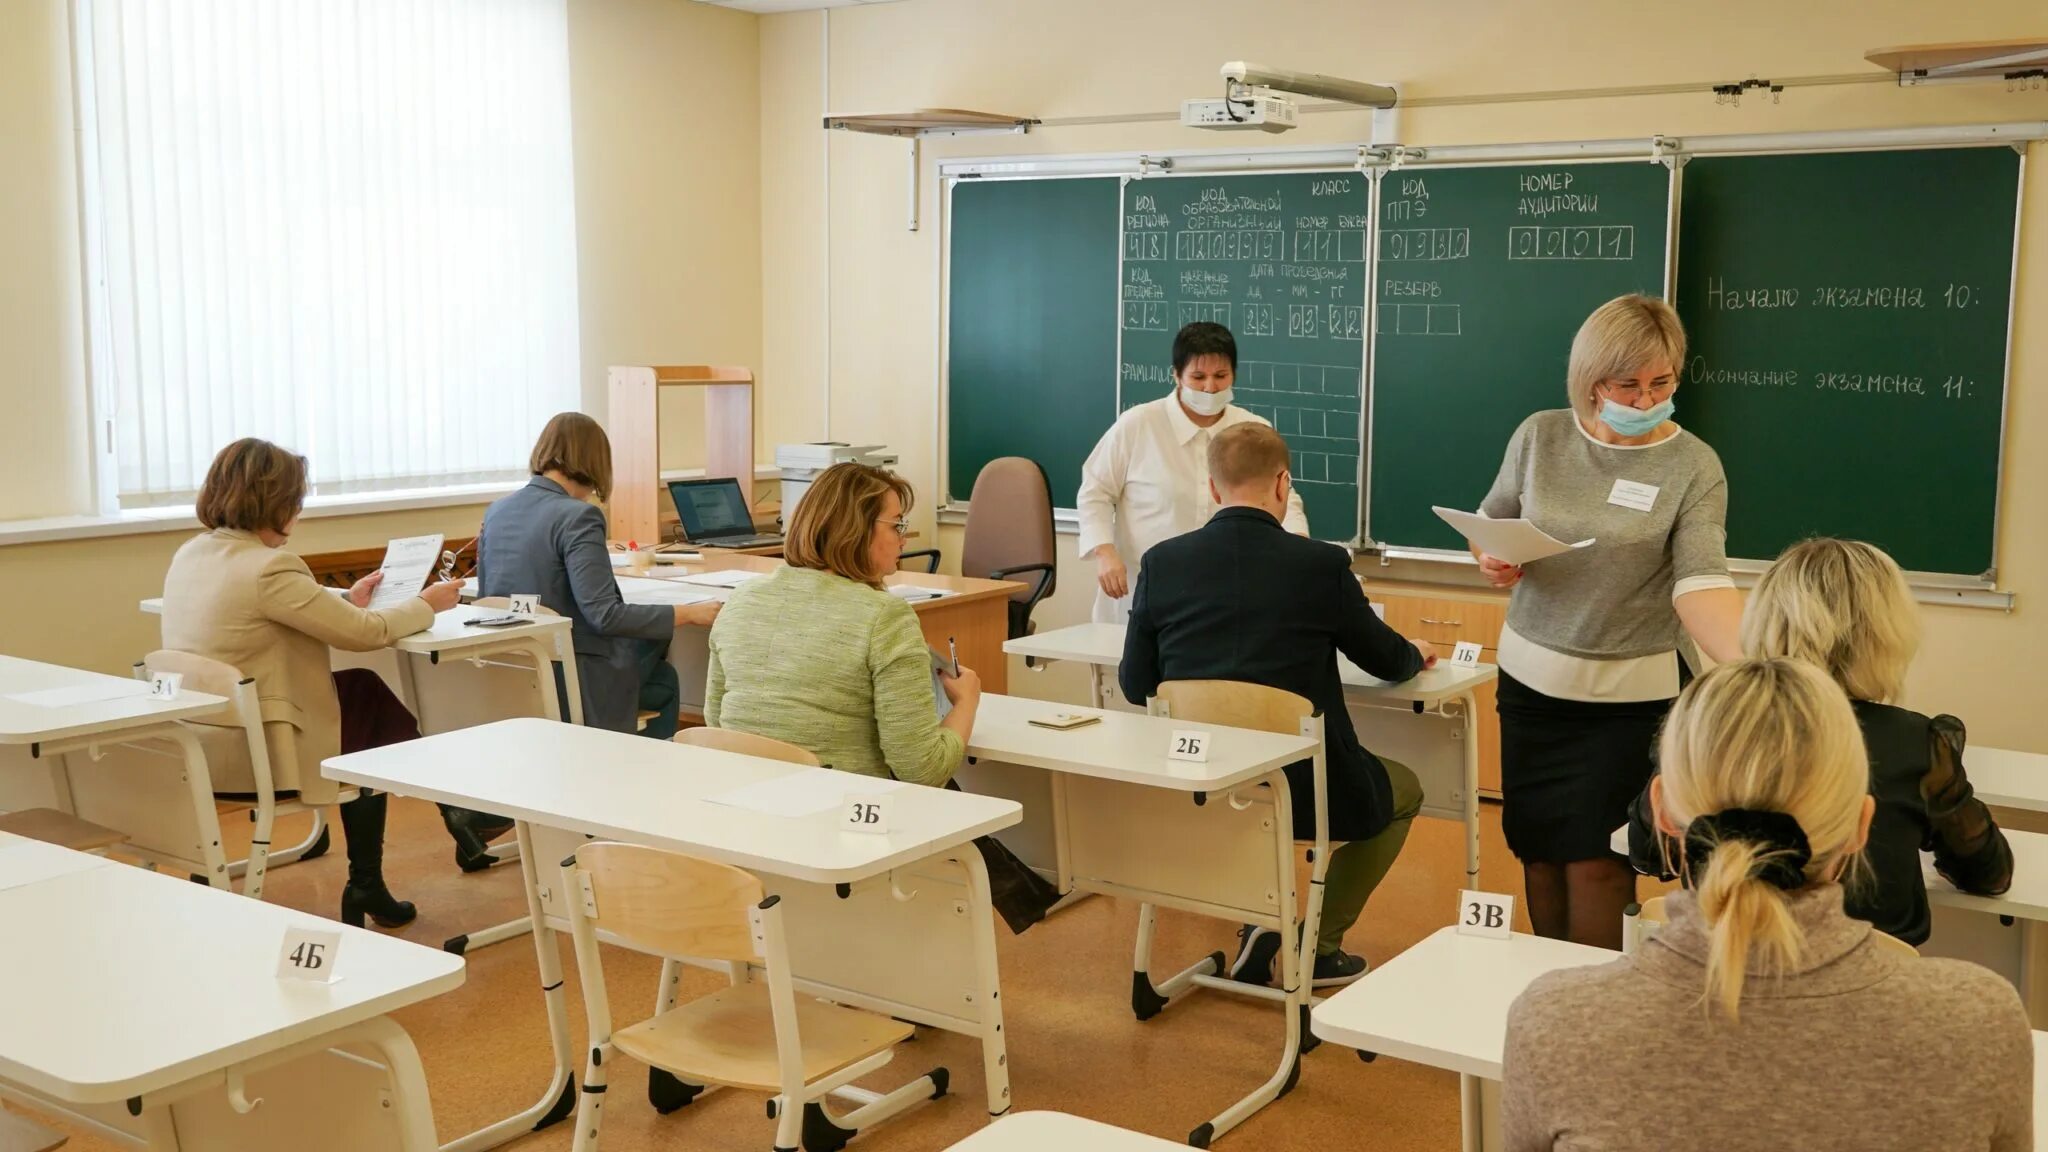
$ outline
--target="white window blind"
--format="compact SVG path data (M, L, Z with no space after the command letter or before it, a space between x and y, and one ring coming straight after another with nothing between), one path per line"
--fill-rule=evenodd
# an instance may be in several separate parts
M579 405L575 247L565 0L75 0L74 34L91 361L106 476L124 507L190 503L216 450L241 435L269 438L309 456L316 493L422 488L522 477L531 442L550 414Z

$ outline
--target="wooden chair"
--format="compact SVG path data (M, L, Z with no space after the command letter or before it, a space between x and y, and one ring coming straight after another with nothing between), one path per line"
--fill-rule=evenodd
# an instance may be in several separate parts
M85 853L104 856L109 849L127 841L125 834L56 809L44 808L31 808L0 814L0 831ZM0 1143L0 1152L5 1152L5 1145Z
M681 730L672 738L673 742L812 767L822 766L818 758L807 750L789 743L742 731L704 727Z
M268 868L319 854L304 851L313 840L289 853L270 853L271 841L277 816L311 812L322 825L316 831L320 845L325 846L323 805L305 805L293 794L280 799L256 683L230 665L181 651L165 649L150 653L135 669L138 678L147 679L154 672L175 672L183 676L183 688L227 698L231 720L226 723L191 723L205 749L216 789L246 766L250 783L246 796L240 789L220 796L236 808L249 811L255 826L247 859L230 863L230 875L244 876L244 895L261 900ZM288 725L281 725L280 745L292 750L296 743ZM342 788L334 800L336 804L357 799L358 789ZM309 765L295 764L297 772L309 771Z
M1142 1020L1156 1014L1180 991L1192 985L1280 1003L1286 1022L1279 1068L1259 1088L1192 1133L1188 1142L1202 1148L1290 1089L1299 1071L1299 1056L1321 1043L1308 1030L1308 1011L1313 1002L1312 973L1329 853L1326 771L1322 719L1311 702L1295 694L1262 685L1230 681L1170 681L1160 685L1147 706L1151 713L1202 724L1312 737L1316 745L1310 757L1316 814L1313 831L1294 827L1292 839L1277 840L1269 911L1258 926L1280 933L1278 987L1241 983L1226 976L1228 959L1218 951L1155 986L1148 972L1156 908L1141 903L1134 969L1132 1010ZM1241 810L1257 805L1272 805L1275 819L1293 809L1286 779L1268 780L1243 795L1212 797L1203 802ZM1297 917L1295 884L1296 842L1312 838L1311 880L1304 910Z
M833 1117L823 1105L830 1095L889 1062L895 1045L911 1037L913 1026L884 1016L795 995L779 896L765 896L760 880L739 868L640 845L599 842L582 846L564 865L568 907L591 1044L575 1125L574 1152L596 1152L608 1077L615 1055L624 1054L694 1085L719 1085L771 1093L770 1114L777 1122L774 1146L780 1152L833 1150L857 1133L924 1099L945 1095L949 1072L941 1067L881 1096L848 1089L866 1103L843 1117ZM735 982L725 989L677 1005L614 1033L598 941L600 930L615 944L668 958L688 956L732 964Z
M70 1137L45 1127L24 1116L0 1108L0 1152L51 1152L66 1145Z

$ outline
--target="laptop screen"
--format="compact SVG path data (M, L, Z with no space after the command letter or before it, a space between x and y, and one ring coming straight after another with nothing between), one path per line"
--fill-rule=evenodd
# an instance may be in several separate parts
M730 477L670 482L670 491L686 534L692 540L751 534L754 530L752 517L737 481Z

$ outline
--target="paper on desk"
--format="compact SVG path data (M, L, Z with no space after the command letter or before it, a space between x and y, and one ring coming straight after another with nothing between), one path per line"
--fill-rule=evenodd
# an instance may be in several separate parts
M0 844L0 891L109 865L105 858L74 851L38 841L24 839Z
M888 585L886 591L890 594L913 603L941 598L953 594L947 590L909 584Z
M4 698L17 703L46 708L60 708L112 700L147 696L151 689L148 682L106 678L80 684L9 695Z
M1493 519L1480 514L1433 506L1434 512L1482 552L1513 565L1521 565L1593 544L1593 538L1568 545L1553 538L1526 519Z
M620 589L628 602L637 605L658 605L677 606L697 604L715 600L716 596L697 587L681 586L677 582L661 581L644 581L654 587L648 588Z
M786 818L799 818L837 809L848 795L866 795L890 792L905 786L900 781L823 768L808 768L704 798L709 802Z
M390 539L381 569L383 579L376 589L368 606L372 610L394 607L419 595L440 559L444 537L439 534Z
M751 580L760 578L766 574L742 569L731 569L701 573L680 577L679 581L704 586L732 589Z

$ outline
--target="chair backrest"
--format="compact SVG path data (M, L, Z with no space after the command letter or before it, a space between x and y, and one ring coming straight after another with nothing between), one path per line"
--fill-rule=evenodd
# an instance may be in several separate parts
M1223 680L1166 681L1159 686L1153 699L1175 718L1225 726L1292 735L1301 734L1303 720L1316 715L1311 702L1295 694L1266 686Z
M1666 921L1667 915L1664 897L1660 895L1638 903L1632 903L1624 910L1622 920L1622 950L1624 954L1633 954L1656 935Z
M1057 563L1051 494L1046 476L1039 463L1024 457L1003 457L988 462L978 474L970 499L970 509L962 546L961 574L970 577L985 577L988 573L1021 565ZM1019 578L1027 586L1010 597L1019 603L1032 599L1039 586L1035 574ZM1056 577L1048 574L1044 592L1051 595Z
M1873 935L1880 949L1892 951L1917 958L1919 954L1917 949L1909 943L1882 931L1873 930Z
M472 606L479 608L506 611L511 611L511 598L506 596L479 597L472 602ZM543 604L536 603L532 614L542 616L556 616L560 614Z
M704 727L679 730L672 738L673 742L813 767L821 766L821 761L809 751L793 744L738 730Z
M237 696L236 687L246 679L238 669L225 663L178 650L162 649L149 653L143 660L144 667L151 672L170 672L182 675L184 688L233 700Z
M754 962L764 959L755 943L750 912L764 900L764 889L758 878L738 868L674 852L635 844L599 841L582 845L570 859L571 896L594 928L612 934L624 943L666 956L686 956L717 960Z

